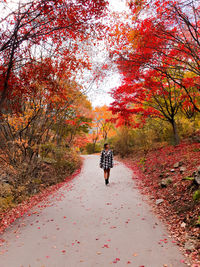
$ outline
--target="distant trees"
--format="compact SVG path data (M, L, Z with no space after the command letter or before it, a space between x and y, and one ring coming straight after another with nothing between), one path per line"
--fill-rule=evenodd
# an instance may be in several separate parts
M98 107L97 106L94 110L94 113L95 119L99 122L100 132L105 142L108 138L109 134L111 134L112 136L113 125L111 121L112 117L112 113L109 111L107 106L105 104L104 106Z
M115 134L115 129L114 125L112 121L113 116L111 112L112 111L109 111L107 106L106 105L99 107L95 107L93 111L92 112L92 118L91 129L88 136L88 141L92 144L92 148L90 147L91 145L89 144L89 147L90 153L94 153L96 151L97 143L98 141L102 141L105 142Z

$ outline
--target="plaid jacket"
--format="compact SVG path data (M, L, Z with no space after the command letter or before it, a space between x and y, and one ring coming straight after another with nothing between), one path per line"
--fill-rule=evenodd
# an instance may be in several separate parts
M104 149L101 153L100 162L100 168L106 169L111 168L113 168L113 153L111 150L105 151Z

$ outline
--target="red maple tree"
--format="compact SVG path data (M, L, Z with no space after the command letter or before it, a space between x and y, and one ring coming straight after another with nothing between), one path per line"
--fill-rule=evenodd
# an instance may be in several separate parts
M81 50L79 46L80 42L90 37L94 31L98 31L102 26L100 18L104 13L107 3L105 0L92 0L86 1L78 0L74 1L70 0L40 0L35 1L29 1L18 5L15 10L10 12L9 5L6 1L1 2L5 11L1 20L0 49L0 110L5 109L5 106L9 104L7 100L13 97L12 94L13 90L18 91L23 81L19 81L18 74L22 66L29 64L41 57L50 57L54 59L55 64L63 59L69 59L69 55L74 55L77 50ZM68 64L64 63L63 66L67 65L72 72L74 68L72 59Z

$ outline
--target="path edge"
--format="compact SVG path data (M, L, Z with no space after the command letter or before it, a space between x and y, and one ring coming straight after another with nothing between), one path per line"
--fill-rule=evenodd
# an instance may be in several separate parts
M84 164L85 158L81 156L81 158L80 156L81 162L79 168L75 170L72 174L66 177L63 181L56 184L48 187L39 192L39 193L32 196L26 200L22 202L15 207L5 212L5 215L0 223L0 234L3 234L6 229L14 222L28 212L28 211L41 202L45 200L51 195L57 191L65 185L69 183L81 173Z

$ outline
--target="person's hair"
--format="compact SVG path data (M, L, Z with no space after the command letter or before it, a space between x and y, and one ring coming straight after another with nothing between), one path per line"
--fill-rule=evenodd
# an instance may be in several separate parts
M109 143L105 143L104 146L104 150L108 144Z

